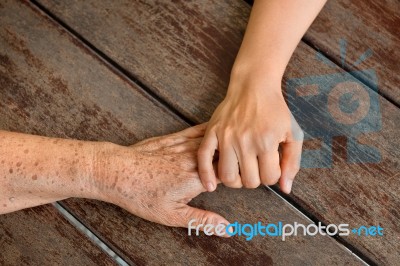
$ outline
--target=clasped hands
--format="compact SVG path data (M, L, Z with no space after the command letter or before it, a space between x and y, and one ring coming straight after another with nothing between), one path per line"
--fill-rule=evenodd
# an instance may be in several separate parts
M189 201L203 192L215 190L218 183L235 188L255 188L262 184L271 185L279 182L281 190L286 193L290 193L293 180L299 170L303 133L288 109L282 94L267 93L263 95L253 96L240 95L240 99L227 97L220 105L209 122L169 135L148 139L128 147L124 147L109 143L103 145L97 149L95 176L98 199L115 204L144 219L174 227L187 227L190 220L195 219L195 224L230 224L227 220L218 214L188 206ZM270 99L266 102L254 102L254 99L266 99ZM215 160L215 151L218 151L219 161Z

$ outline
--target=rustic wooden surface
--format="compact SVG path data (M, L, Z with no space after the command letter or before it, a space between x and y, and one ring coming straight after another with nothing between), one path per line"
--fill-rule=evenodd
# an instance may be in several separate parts
M53 136L87 139L107 140L122 144L129 144L153 135L160 135L188 127L184 122L158 103L136 86L114 72L89 51L39 12L20 2L4 1L0 7L0 44L8 53L1 55L1 100L1 124L3 129ZM255 263L269 265L273 263L282 264L310 264L317 261L323 264L360 264L358 260L329 237L299 237L288 239L284 242L271 238L260 238L247 242L242 238L225 239L206 237L188 237L186 229L174 229L148 222L129 214L114 206L100 202L84 200L67 200L63 204L100 237L131 263L140 264L178 263L219 264L234 264ZM309 223L306 219L265 188L254 190L231 190L221 187L217 193L207 193L195 199L194 205L217 211L229 218L245 222L254 222L259 220Z
M121 1L118 6L107 2L88 1L66 4L61 1L53 1L41 0L40 2L90 42L156 93L190 120L197 122L206 121L223 97L228 83L229 71L242 37L250 8L246 3L239 1L210 1L200 4L189 1L172 2L168 1ZM291 199L312 215L325 223L348 223L353 226L368 225L381 225L386 229L385 237L362 237L350 236L343 239L374 262L389 265L398 261L400 247L398 222L400 215L398 208L400 202L398 194L399 180L397 175L400 169L398 161L400 148L399 143L392 141L397 138L400 119L400 111L393 105L381 97L382 128L380 131L362 135L359 139L362 143L367 143L379 150L382 156L382 162L378 164L350 164L345 161L346 138L334 138L334 146L333 167L329 169L303 169L297 178ZM315 75L332 74L343 71L337 66L330 66L314 59L316 51L302 42L295 53L286 72L285 79ZM378 72L380 88L389 94L396 89L390 85L391 75ZM306 132L316 130L308 124L302 124ZM360 56L353 50L348 50L349 56ZM387 59L379 57L374 60L382 62ZM349 132L343 131L343 137Z
M339 39L343 39L347 40L347 50L346 63L349 67L347 69L362 70L372 68L377 72L379 89L381 93L393 101L399 106L400 102L400 90L398 89L400 82L400 52L400 36L399 32L400 18L400 2L396 0L375 1L371 0L334 0L328 2L311 27L303 38L322 51L334 60L337 64L341 65L341 60L339 44ZM369 49L373 49L373 56L367 59L359 65L355 67L351 67L365 51ZM377 83L372 76L365 74L359 77L367 83Z
M3 265L116 265L110 257L104 253L79 232L69 222L64 219L52 205L47 205L0 216L0 264Z

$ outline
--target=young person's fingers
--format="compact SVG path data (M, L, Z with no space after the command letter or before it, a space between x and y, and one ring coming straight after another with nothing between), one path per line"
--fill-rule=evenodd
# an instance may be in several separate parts
M219 155L218 170L218 174L219 178L225 186L236 188L242 188L242 183L240 178L239 171L238 159L234 149L232 146L220 149Z
M183 222L180 226L191 229L191 234L195 235L198 231L202 231L206 233L224 237L231 237L226 232L226 226L230 224L225 218L220 215L213 212L208 211L188 206L184 206L180 211L184 214L182 221Z
M214 132L209 132L203 139L198 150L198 170L200 178L204 187L210 192L215 190L216 186L216 175L213 168L213 157L218 147L218 142L217 137Z
M282 156L281 161L281 171L282 171L280 180L280 184L281 190L285 193L289 194L291 191L293 181L300 168L300 164L302 148L302 142L298 141L293 141L295 142L283 143L281 145L282 148L281 151Z
M267 185L272 185L278 182L279 179L281 175L280 161L278 149L275 151L267 152L263 153L258 156L258 161L260 169L260 177L262 184Z
M256 154L250 153L241 153L239 156L239 160L240 174L242 179L242 183L244 187L249 188L255 188L259 186L261 184L259 172L259 167L257 158Z

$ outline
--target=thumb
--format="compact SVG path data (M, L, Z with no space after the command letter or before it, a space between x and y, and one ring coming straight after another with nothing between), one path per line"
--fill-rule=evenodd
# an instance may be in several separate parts
M192 235L197 235L199 231L203 231L207 235L215 235L225 237L230 237L226 232L226 226L230 224L227 220L218 214L208 211L192 207L186 205L186 207L182 209L183 213L185 214L184 217L185 224L181 226L188 228L189 235L194 234Z

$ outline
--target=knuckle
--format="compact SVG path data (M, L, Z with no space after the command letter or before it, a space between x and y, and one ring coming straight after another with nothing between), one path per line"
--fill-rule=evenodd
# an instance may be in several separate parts
M220 173L220 178L221 180L224 184L227 183L233 182L235 179L235 174L233 172L229 172L223 171Z
M249 144L251 140L252 136L251 132L248 130L246 130L238 134L237 139L238 139L238 143L242 146L245 146Z
M280 174L275 174L273 175L267 176L262 179L263 180L263 184L266 185L270 186L276 184L278 181L280 177Z
M197 153L197 154L199 157L208 156L210 155L210 149L206 146L205 145L201 145L198 150Z
M226 126L222 132L222 138L228 138L232 137L235 131L235 128L233 126L227 125L229 126Z
M206 169L199 169L198 171L199 177L203 180L208 180L212 179L212 170Z
M185 147L181 145L173 145L175 146L171 146L166 150L168 150L172 153L181 153L185 151Z
M261 183L259 178L250 178L252 179L243 180L243 186L246 188L257 188Z
M198 220L199 220L201 224L205 225L209 224L213 224L213 220L211 216L206 212L202 212L198 218Z
M235 182L233 183L226 183L226 184L224 183L225 186L232 188L242 188L243 186L241 182Z
M163 144L167 146L171 146L175 144L176 142L176 137L174 136L169 136L162 140Z
M267 153L268 152L275 151L277 148L279 144L278 137L277 139L276 135L269 131L259 136L259 139L260 147L262 151Z

